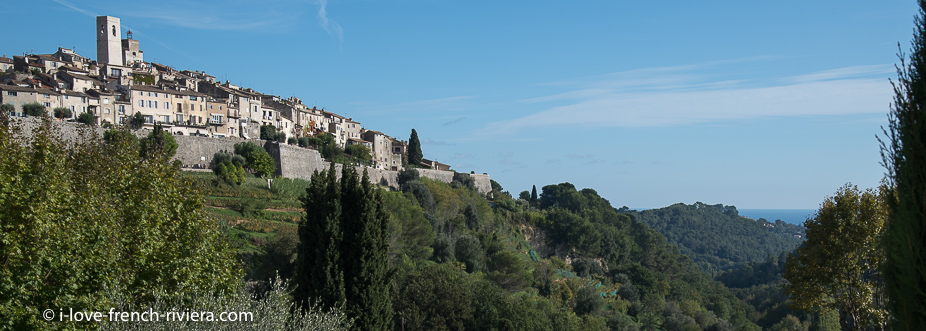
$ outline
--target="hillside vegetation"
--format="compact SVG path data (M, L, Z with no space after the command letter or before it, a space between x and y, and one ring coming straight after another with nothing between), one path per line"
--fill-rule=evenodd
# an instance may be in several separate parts
M640 211L621 210L665 236L670 244L676 245L682 253L690 257L702 270L715 275L732 268L740 267L749 262L764 262L769 256L776 257L782 253L793 251L803 240L805 230L803 226L791 224L778 220L771 222L764 219L754 220L739 215L734 206L710 205L698 202L689 206L681 203L662 208Z

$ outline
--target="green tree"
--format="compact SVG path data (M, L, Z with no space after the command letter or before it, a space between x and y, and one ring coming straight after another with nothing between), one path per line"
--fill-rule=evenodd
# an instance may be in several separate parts
M392 272L388 265L389 218L385 211L382 198L369 179L366 172L360 177L352 167L343 167L339 186L336 182L333 165L327 172L313 174L312 182L304 199L306 216L300 227L301 238L297 282L308 290L299 293L297 299L304 302L320 297L326 308L336 307L343 301L347 315L357 319L354 328L362 330L382 330L390 327L393 310L389 294Z
M19 130L13 125L0 127L0 182L0 265L0 329L79 328L66 322L51 324L40 317L42 310L56 307L71 307L95 311L107 310L113 304L106 298L105 289L114 289L143 303L154 291L163 291L173 296L189 295L196 289L230 290L239 277L237 263L228 250L219 224L204 215L202 197L180 170L162 159L145 160L139 157L137 144L114 134L105 142L91 133L71 142L60 141L61 133L52 127L50 117L46 117L41 126L29 139L14 133Z
M836 309L840 315L840 322L844 329L859 330L885 327L889 317L884 305L882 276L878 269L885 258L879 241L885 225L884 193L872 190L860 191L857 187L847 184L822 203L814 218L805 222L807 239L786 262L784 276L790 283L785 286L785 290L792 298L796 309L820 312Z
M267 140L272 141L276 140L277 134L277 128L272 125L261 125L259 129L260 129L260 139L263 140Z
M407 156L408 164L413 167L419 167L422 160L423 155L418 135L415 129L412 129L407 148Z
M15 113L15 107L13 104L3 103L4 104L0 104L0 112L6 113L7 115L11 115L14 111Z
M532 189L530 195L530 201L529 201L532 207L537 207L538 205L538 196L536 188L536 185L532 185Z
M244 158L239 155L221 151L214 154L212 162L213 171L219 178L227 183L241 185L244 181L246 176L243 167L246 162Z
M888 129L884 131L889 141L881 143L881 152L884 166L888 169L888 181L895 191L887 202L889 219L883 242L886 253L886 262L883 267L890 309L897 329L910 330L926 330L926 235L926 147L926 79L922 76L926 69L926 1L919 0L920 9L916 20L909 63L901 57L901 65L897 67L898 81L893 83L895 92L894 104L889 115Z
M22 105L23 113L28 116L33 116L38 117L42 116L47 113L45 108L41 103L33 102Z
M80 114L77 118L77 122L92 126L96 126L96 116L89 112L85 112Z
M234 153L243 157L246 161L247 167L260 177L267 177L273 174L276 169L276 163L274 160L264 148L251 142L243 142L234 144Z
M159 156L167 160L173 157L176 153L178 146L178 144L173 136L168 132L163 130L159 123L150 134L146 137L139 140L141 155L146 158L152 158ZM80 115L82 116L90 113L85 113Z
M357 144L353 145L345 147L345 153L351 157L357 159L362 162L366 163L370 163L372 161L372 157L371 152L369 148L363 145Z
M73 116L71 110L65 107L57 107L53 109L53 113L55 117L55 118L62 119L69 118Z
M141 113L137 112L130 116L128 122L127 120L127 124L131 129L136 130L140 129L144 124L145 122L145 117Z

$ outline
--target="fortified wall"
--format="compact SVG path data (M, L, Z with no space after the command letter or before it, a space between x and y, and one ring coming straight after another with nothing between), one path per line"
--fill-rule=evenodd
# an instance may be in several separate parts
M173 136L178 144L177 151L173 159L180 161L185 169L196 168L203 169L208 168L215 153L220 151L233 152L235 143L250 141L262 145L275 160L277 164L275 175L287 178L297 178L309 180L314 172L328 169L331 164L322 158L319 152L313 149L306 148L269 141L257 140L249 140L235 137L215 138L192 136L178 136ZM52 123L65 141L71 141L79 139L79 131L91 132L102 136L103 129L97 128L90 128L78 123L56 121ZM397 171L378 169L360 166L356 168L359 174L366 169L371 182L390 187L397 188ZM455 172L429 169L418 169L420 176L448 183L453 180ZM476 186L478 192L485 194L491 191L490 177L486 174L468 174L474 178ZM40 120L32 118L17 118L16 120L21 126L24 134L30 134L32 129L40 125ZM144 129L133 132L140 138L148 135L151 130ZM336 168L340 171L341 165L337 164Z

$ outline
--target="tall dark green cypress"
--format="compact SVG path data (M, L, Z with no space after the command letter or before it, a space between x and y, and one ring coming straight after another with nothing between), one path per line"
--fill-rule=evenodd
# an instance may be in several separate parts
M359 330L384 330L390 327L393 313L390 297L390 286L392 274L388 265L388 218L380 194L370 182L365 170L361 180L353 169L345 169L342 173L341 186L342 190L344 246L342 252L348 315L357 318L353 328Z
M919 0L920 10L916 20L912 49L908 63L901 54L901 65L897 68L898 80L894 84L895 95L894 104L889 115L889 125L885 132L890 142L882 142L881 152L884 164L888 171L888 180L894 191L893 199L888 199L888 223L882 242L884 246L887 260L883 268L890 310L895 322L893 330L926 330L926 80L923 76L926 72L926 6L926 0Z
M532 188L530 200L531 206L537 206L538 196L536 188L536 185L532 185Z
M407 152L408 164L414 166L419 166L423 158L423 154L418 136L416 130L412 128L411 134L409 140Z
M388 218L380 194L370 181L365 171L361 180L353 167L343 167L340 183L336 182L334 165L327 171L313 175L312 182L304 199L306 216L299 230L301 240L297 264L297 288L294 294L300 303L310 303L318 297L325 309L342 306L349 317L355 318L353 328L359 330L384 330L391 326L393 311L389 294L392 272L388 265Z
M336 180L334 163L329 170L313 173L310 186L306 191L306 195L303 199L304 207L306 213L299 227L300 242L297 256L295 282L297 286L294 292L294 298L305 308L318 300L323 309L342 308L346 300L343 274L340 254L342 245L340 188Z

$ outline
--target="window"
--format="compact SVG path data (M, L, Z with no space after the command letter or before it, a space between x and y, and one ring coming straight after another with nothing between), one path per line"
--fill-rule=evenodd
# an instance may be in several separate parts
M208 107L208 109L212 110L213 109L213 105L210 104Z
M122 124L124 124L125 117L119 117L118 123L121 125Z
M154 97L159 97L159 96L158 92L154 92Z
M65 100L68 100L69 98L69 96L67 95L65 95Z
M119 104L118 109L120 115L125 113L125 105L120 105Z
M199 124L202 124L203 122L203 118L202 116L198 116L199 120Z
M139 95L142 96L144 96L144 92L140 91L139 90Z
M212 114L212 122L217 124L221 124L222 122L222 115Z
M175 119L176 117L176 122L182 122L183 120L183 114L176 114Z
M111 71L111 76L118 77L122 75L121 73L121 69L112 68Z
M195 96L190 96L189 99L193 101L196 101L197 99L197 97Z
M147 107L149 108L153 108L152 106L153 104L151 100L147 100Z
M43 103L44 107L48 108L51 107L50 103L46 102Z
M116 34L116 29L115 25L112 25L112 33L113 37L114 37L118 36Z
M111 112L110 108L104 108L104 114L110 114L110 110Z
M48 98L50 98L50 95L48 94L43 94L43 97L47 99Z
M166 102L164 103L165 109L170 110L170 103L168 102Z
M7 91L7 95L10 96L17 96L17 92L15 91Z
M222 106L220 104L218 108L220 110L222 110Z
M169 116L170 115L164 115L163 118L163 122L165 122L165 123L170 121Z
M151 108L158 108L158 103L157 101L153 101L153 107Z
M145 123L153 124L154 123L153 116L151 115L144 115L145 121Z
M75 113L75 106L71 105L70 108L71 112L74 113Z
M144 107L144 100L139 100L139 107Z
M109 104L110 102L110 100L109 99L105 99L104 97L103 102L103 104Z

